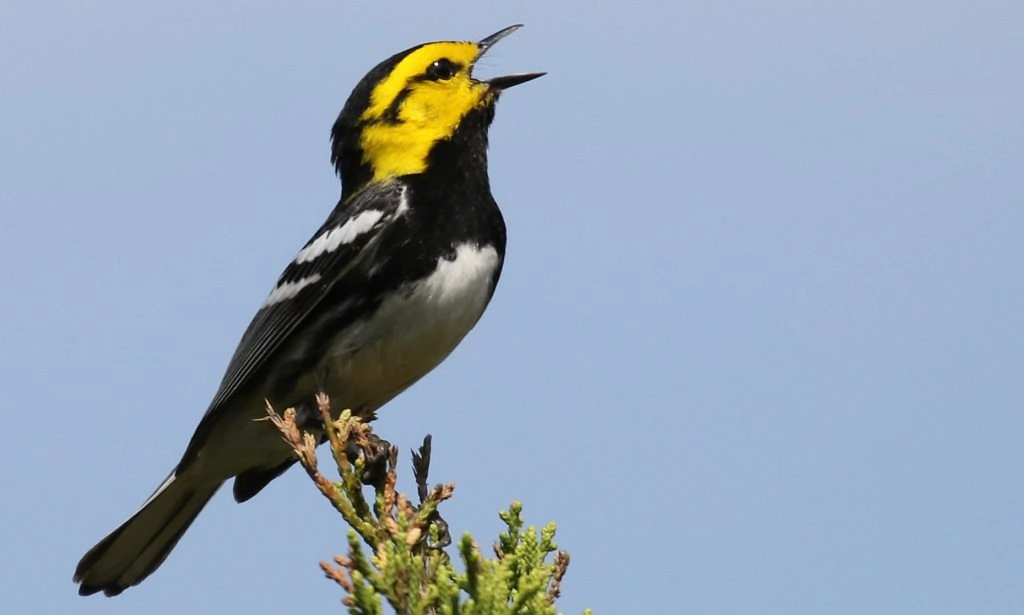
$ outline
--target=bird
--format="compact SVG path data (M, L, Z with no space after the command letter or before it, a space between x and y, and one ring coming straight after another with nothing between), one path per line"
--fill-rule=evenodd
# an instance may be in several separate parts
M492 297L505 260L506 226L490 188L487 163L488 133L501 92L542 76L543 72L516 73L482 80L473 75L474 66L493 45L522 26L518 23L475 42L445 41L420 44L400 52L376 65L355 86L331 129L331 160L341 181L341 197L325 221L287 266L245 330L212 400L173 471L134 514L81 557L73 577L80 595L104 594L112 597L143 581L159 567L223 483L233 478L233 496L238 503L249 500L294 463L295 457L265 418L267 406L296 409L311 419L317 393L327 393L334 405L371 421L377 410L440 364L478 322Z

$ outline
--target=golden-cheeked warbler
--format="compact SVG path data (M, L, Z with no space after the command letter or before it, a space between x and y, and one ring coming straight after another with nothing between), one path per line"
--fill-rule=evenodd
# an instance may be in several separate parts
M160 565L221 485L232 477L234 498L240 502L250 499L295 462L294 456L265 418L267 403L277 408L295 407L311 421L319 423L314 396L326 391L335 409L348 408L365 419L444 360L478 321L492 297L503 263L507 237L503 218L490 190L487 167L487 135L501 91L536 78L544 73L520 73L480 81L472 76L474 64L497 42L518 28L517 24L476 42L433 42L412 47L379 63L357 84L332 128L332 159L342 183L340 202L284 271L244 333L216 393L177 466L135 514L85 554L73 575L82 596L102 592L111 597L147 578Z

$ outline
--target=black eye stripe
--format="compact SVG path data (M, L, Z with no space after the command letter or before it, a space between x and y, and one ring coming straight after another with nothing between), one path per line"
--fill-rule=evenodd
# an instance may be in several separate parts
M394 124L402 123L399 117L400 107L412 92L412 84L430 81L443 81L451 79L462 69L463 65L452 61L446 58L442 58L430 64L424 73L412 77L405 88L400 91L380 117L372 122L384 122Z
M462 69L462 65L452 61L447 58L440 58L429 65L426 70L424 75L426 79L439 81L451 79Z
M397 95L383 115L383 120L389 123L401 123L398 113L401 106L405 99L410 95L411 91L410 87L406 87Z

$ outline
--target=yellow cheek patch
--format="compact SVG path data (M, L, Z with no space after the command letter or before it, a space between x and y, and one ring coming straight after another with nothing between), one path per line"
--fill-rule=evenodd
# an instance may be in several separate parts
M397 64L390 74L375 87L371 95L370 104L360 118L364 120L382 117L395 99L411 81L423 75L430 64L436 60L446 58L468 68L476 58L479 50L475 43L467 42L440 42L423 45L411 52Z
M372 92L370 105L361 116L364 126L360 139L365 162L372 167L375 180L425 171L429 152L435 143L452 135L465 115L487 97L489 89L487 85L471 80L469 70L478 53L476 43L443 42L424 45L407 55ZM460 72L450 79L435 81L423 78L427 69L435 60L445 58L462 66ZM392 107L398 96L404 97L396 110ZM390 111L397 111L396 116L386 117Z

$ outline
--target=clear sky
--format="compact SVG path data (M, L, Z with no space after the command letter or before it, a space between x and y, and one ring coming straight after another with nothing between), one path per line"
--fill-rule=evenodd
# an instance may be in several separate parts
M244 327L284 266L335 204L339 188L329 161L328 130L351 88L378 60L421 41L480 38L514 22L528 24L488 55L480 74L547 69L548 76L507 93L491 133L491 182L510 229L506 267L490 311L449 361L382 411L377 431L407 452L428 431L435 437L434 478L459 485L445 514L453 529L490 541L501 528L496 511L519 498L531 522L555 520L572 560L560 607L570 614L590 605L602 613L1024 613L1024 324L1024 3L945 1L560 3L556 2L135 2L6 2L0 10L0 256L5 265L0 317L0 369L7 422L2 430L0 600L6 613L340 613L339 590L320 576L316 562L344 549L344 529L301 473L290 473L244 506L221 492L156 575L116 599L78 597L70 576L80 555L139 505L176 462L212 395Z

